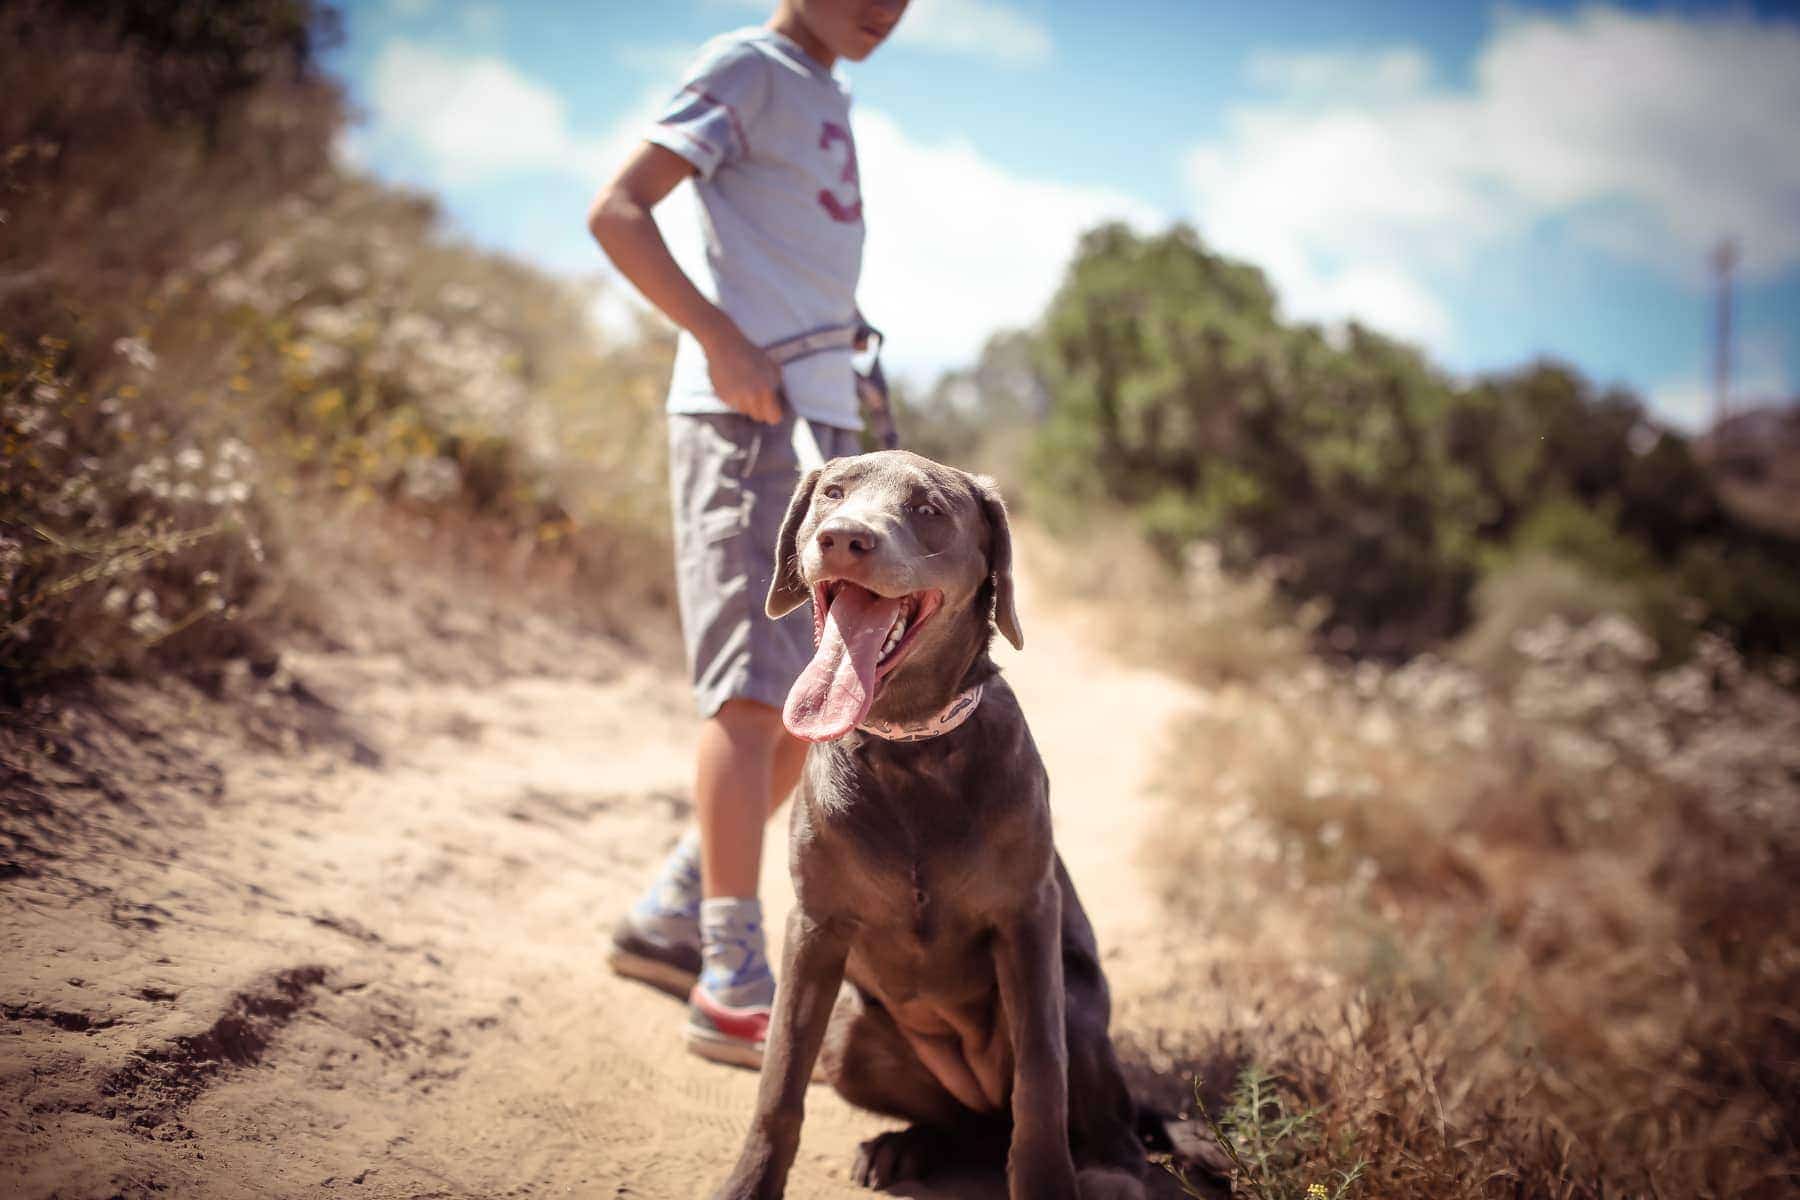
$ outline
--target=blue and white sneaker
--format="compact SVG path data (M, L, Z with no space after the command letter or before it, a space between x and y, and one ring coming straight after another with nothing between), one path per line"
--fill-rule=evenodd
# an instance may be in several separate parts
M701 885L698 835L691 829L677 844L660 867L656 877L614 929L607 963L620 976L644 982L685 1000L698 978L702 967L700 924Z
M700 977L690 993L685 1040L690 1051L712 1061L760 1069L776 985L767 961L760 902L753 898L715 898L702 901L699 914L703 965Z
M693 943L668 942L639 927L629 912L614 928L607 962L615 974L649 984L679 999L686 999L696 984L702 964L697 935Z
M770 1004L729 1005L716 998L702 982L694 985L689 996L688 1019L684 1034L686 1044L691 1052L710 1061L761 1070L771 1014Z

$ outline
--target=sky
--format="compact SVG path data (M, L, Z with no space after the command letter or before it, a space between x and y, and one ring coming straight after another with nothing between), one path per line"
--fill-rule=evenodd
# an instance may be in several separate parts
M1800 396L1800 4L1333 3L1269 0L1254 5L1166 0L913 0L895 35L866 62L837 67L850 86L867 226L860 306L890 337L885 363L917 386L973 360L991 332L1031 324L1051 299L1081 230L1114 218L1149 233L1186 221L1214 248L1264 268L1290 317L1330 324L1352 319L1416 345L1459 378L1551 357L1574 364L1601 385L1631 387L1664 422L1697 429L1711 417L1714 290L1708 259L1723 237L1736 241L1734 404ZM360 116L340 148L345 159L381 178L435 192L458 233L565 275L605 276L608 268L584 228L585 207L678 86L684 67L710 35L767 20L773 1L351 0L343 5L347 39L329 58ZM678 259L698 270L696 222L686 186L656 211ZM595 310L603 325L618 328L629 305L621 282Z

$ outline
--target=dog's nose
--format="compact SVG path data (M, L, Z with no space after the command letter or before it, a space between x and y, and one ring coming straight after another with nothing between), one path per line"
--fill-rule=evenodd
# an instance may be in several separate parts
M873 529L863 523L839 517L829 520L820 527L816 535L816 542L821 552L823 563L828 569L855 563L873 551L879 543L879 537Z

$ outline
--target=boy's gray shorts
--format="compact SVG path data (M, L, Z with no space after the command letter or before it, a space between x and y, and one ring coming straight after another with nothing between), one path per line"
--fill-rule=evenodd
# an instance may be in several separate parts
M774 545L800 472L792 445L792 412L778 425L766 425L739 414L669 414L670 464L679 611L697 706L702 717L711 717L727 699L748 698L781 710L794 680L813 655L811 612L805 605L778 621L770 621L763 608L773 575ZM826 459L861 452L857 432L814 422L811 428Z

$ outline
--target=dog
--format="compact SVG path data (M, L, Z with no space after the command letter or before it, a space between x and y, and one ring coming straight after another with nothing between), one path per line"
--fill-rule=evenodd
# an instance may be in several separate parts
M1011 535L1004 504L990 481L898 449L834 460L801 479L784 517L766 610L774 619L812 601L817 652L788 695L783 722L811 746L790 824L789 858L795 889L754 1117L734 1170L715 1195L726 1200L779 1197L798 1146L805 1090L816 1069L851 1103L913 1122L862 1145L853 1172L858 1182L876 1188L1004 1152L1012 1200L1141 1200L1146 1159L1109 1031L1110 1001L1091 927L1053 843L1047 775L1014 695L987 654L994 629L1023 649L1014 596Z

